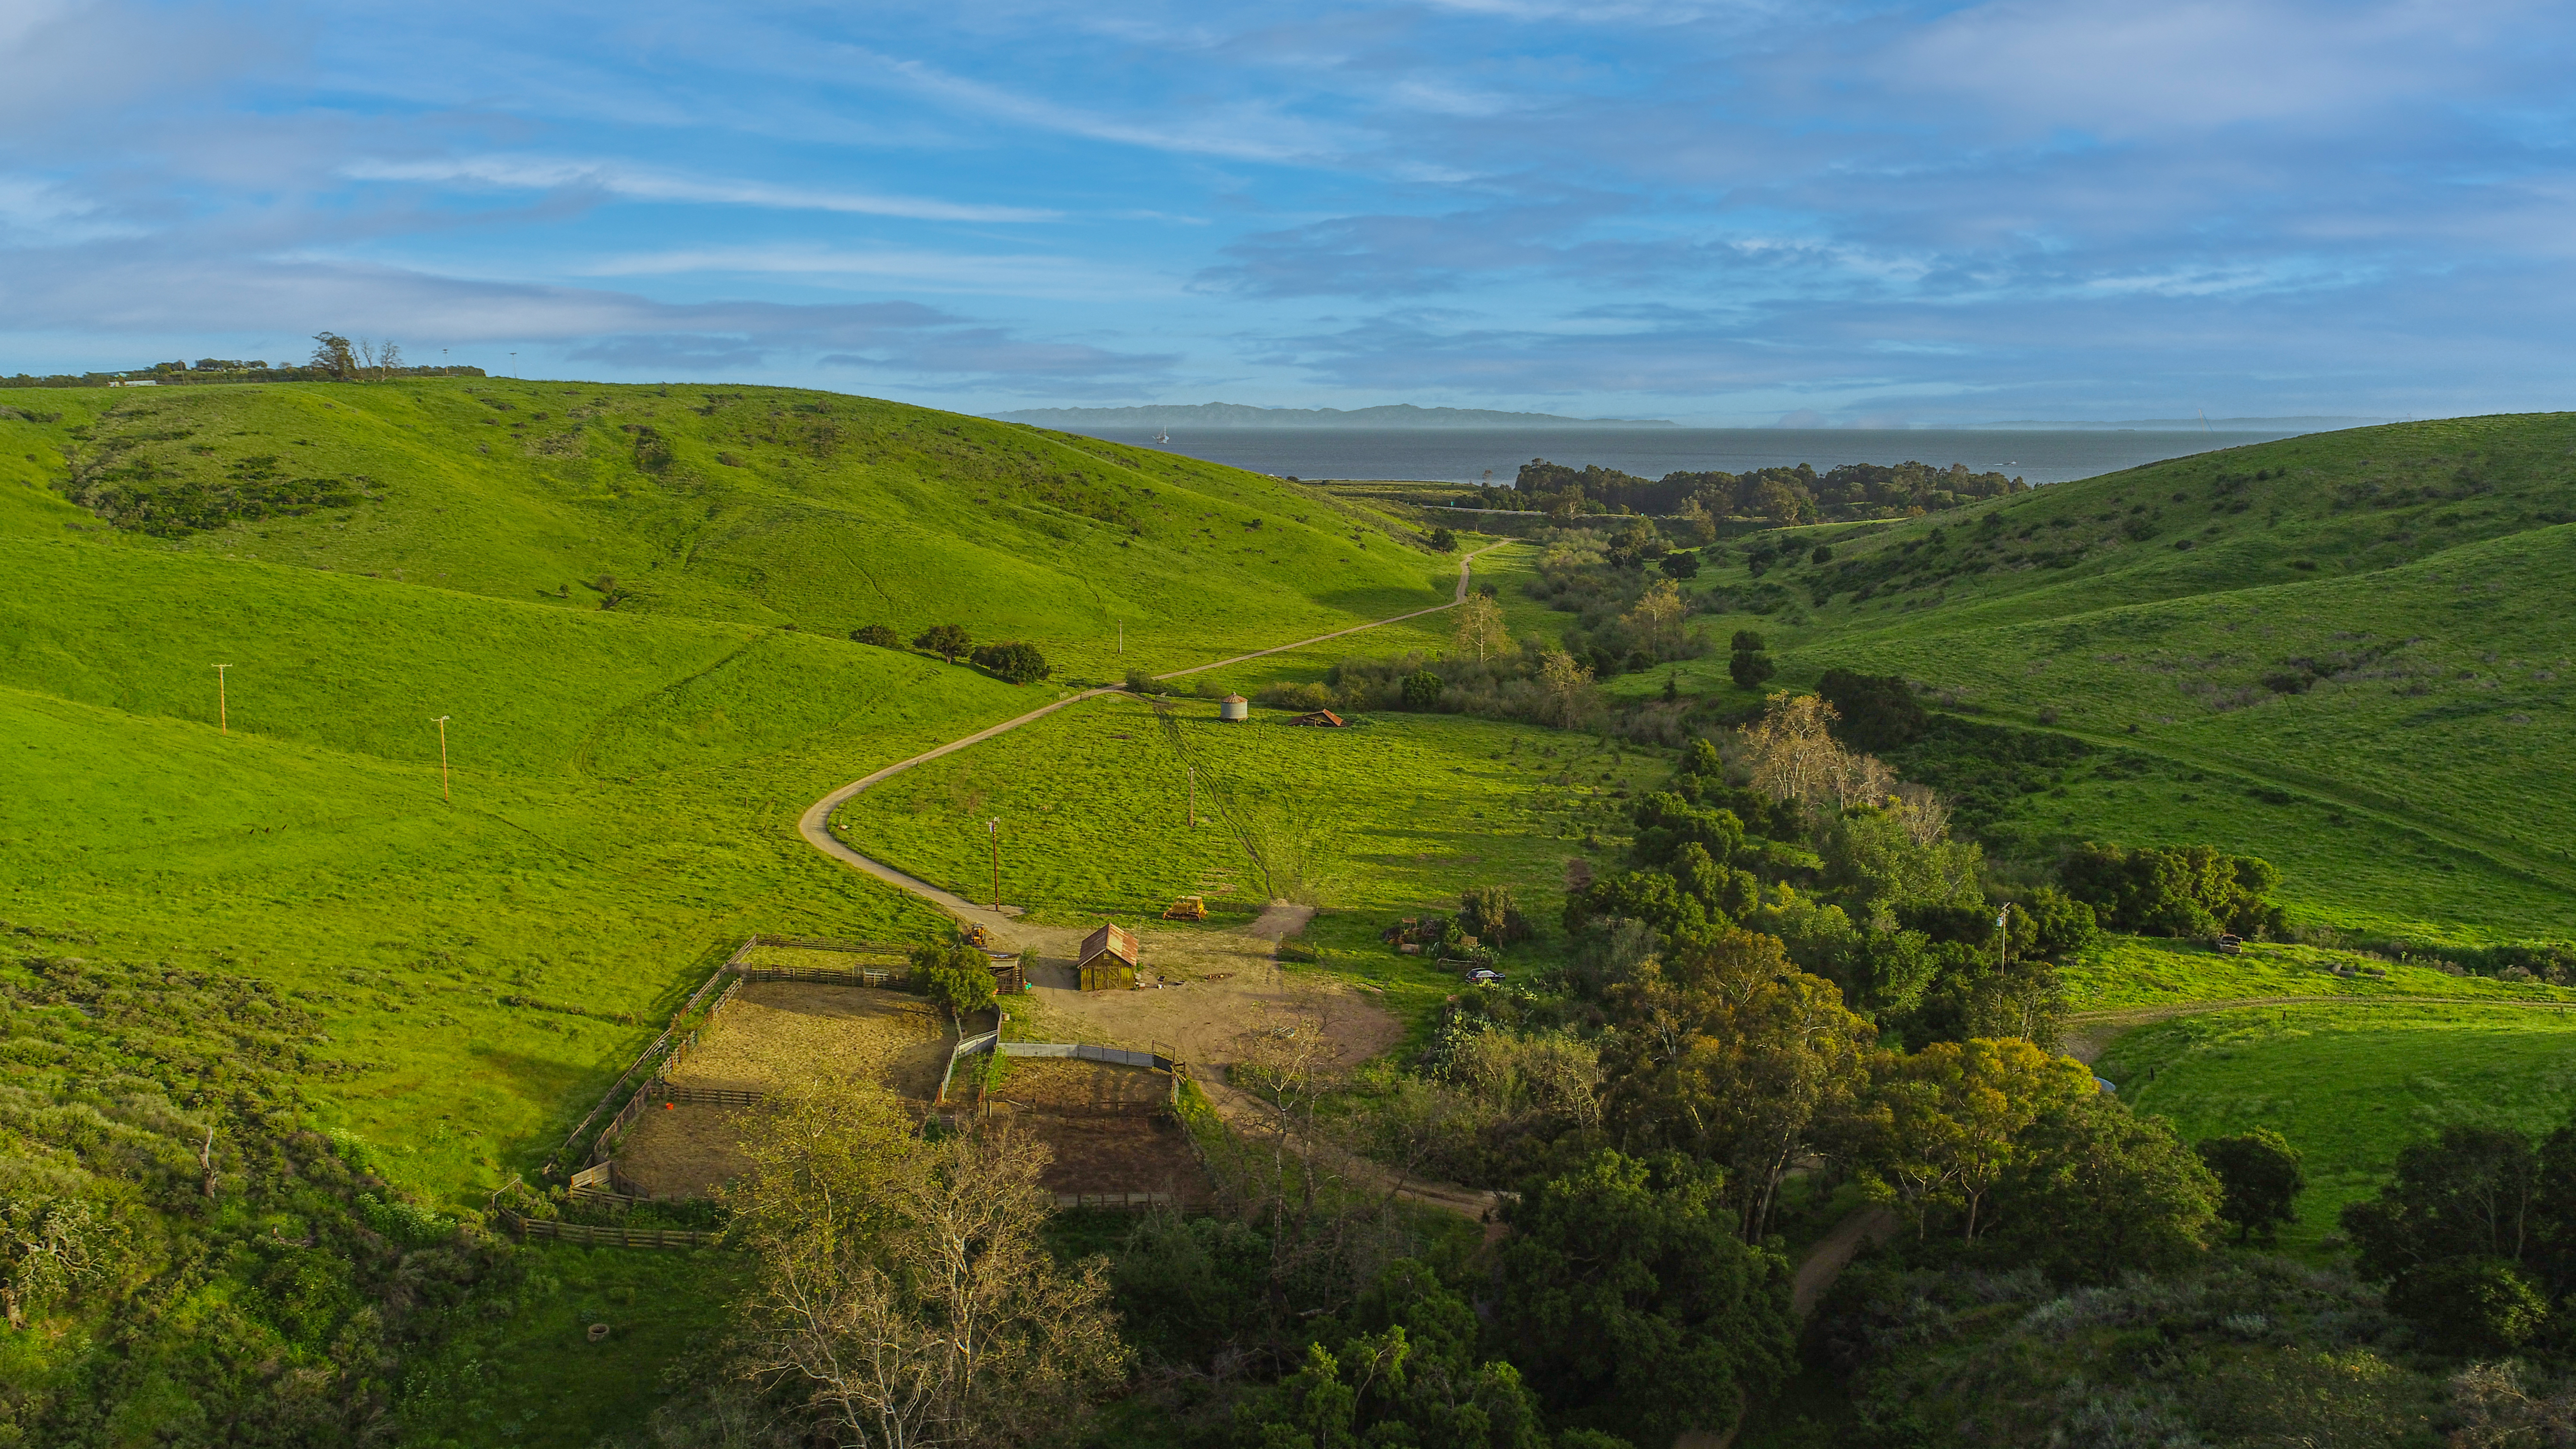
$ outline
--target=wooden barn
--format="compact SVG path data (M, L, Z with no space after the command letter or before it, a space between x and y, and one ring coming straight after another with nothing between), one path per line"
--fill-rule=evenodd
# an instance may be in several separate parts
M1135 936L1117 926L1107 923L1083 940L1076 960L1081 991L1136 989L1137 983L1138 949Z
M1320 709L1293 717L1287 723L1294 726L1337 728L1345 727L1346 722L1332 711L1325 709Z

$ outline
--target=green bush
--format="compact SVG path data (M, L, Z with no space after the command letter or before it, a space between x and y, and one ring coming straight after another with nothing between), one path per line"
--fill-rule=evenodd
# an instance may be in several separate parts
M896 630L886 624L870 624L851 631L850 638L855 642L879 648L892 649L901 647L901 639Z
M1430 710L1436 707L1445 684L1439 674L1428 669L1422 669L1405 676L1402 682L1402 696L1405 707L1414 710Z
M990 960L982 951L960 942L926 944L913 950L910 957L913 985L962 1024L967 1016L992 1007L996 996Z
M2100 924L2122 932L2180 938L2206 938L2227 931L2250 937L2286 935L2285 913L2267 898L2280 881L2278 869L2258 857L2230 855L2206 846L2157 849L2087 843L2071 854L2060 869L2066 894L2093 907Z
M1043 679L1051 672L1051 667L1036 647L1023 641L977 647L970 656L973 663L1009 683L1025 685Z

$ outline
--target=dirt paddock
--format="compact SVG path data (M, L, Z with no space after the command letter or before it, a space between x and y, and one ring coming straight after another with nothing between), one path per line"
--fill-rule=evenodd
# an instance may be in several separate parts
M769 1091L823 1071L854 1073L885 1084L907 1099L924 1103L936 1095L951 1043L942 1017L925 999L886 989L780 981L745 982L672 1079L693 1086Z
M1167 1115L1170 1078L1149 1069L1062 1058L1010 1058L1004 1079L990 1094L990 1111L1048 1146L1052 1157L1041 1183L1056 1193L1168 1193L1181 1203L1205 1202L1209 1186L1181 1126Z
M740 1137L756 1109L692 1104L665 1105L656 1100L641 1114L620 1145L616 1157L619 1173L644 1196L703 1198L714 1188L740 1174L749 1164L740 1147Z

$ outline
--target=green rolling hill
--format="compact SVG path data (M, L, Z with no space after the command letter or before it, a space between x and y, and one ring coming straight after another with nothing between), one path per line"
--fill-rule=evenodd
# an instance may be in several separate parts
M1837 666L1907 676L1960 717L2046 734L2083 749L2025 781L2040 788L2010 804L2001 833L2035 855L2077 838L2213 842L2266 855L2284 865L2299 912L2311 919L2401 939L2475 941L2576 936L2576 858L2548 803L2576 789L2576 745L2567 714L2576 655L2555 584L2576 561L2576 414L2392 425L2292 439L2163 462L1932 517L1762 536L1781 553L1757 576L1743 557L1700 578L1719 628L1765 631L1791 685ZM1721 653L1686 667L1707 689L1730 690Z
M979 639L1027 638L1070 671L1112 675L1137 662L1165 668L1401 610L1455 576L1373 514L1265 476L1043 430L835 394L443 379L375 385L26 391L0 418L0 536L115 540L151 551L262 560L561 608L596 610L614 587L619 611L739 621L837 635L882 622L909 636L934 623L963 622ZM64 498L65 448L96 515Z
M1061 695L847 638L857 626L962 623L979 639L1034 641L1069 679L1174 669L1446 601L1457 573L1394 520L1277 479L1025 427L816 392L441 379L416 383L0 392L0 919L0 981L23 1007L88 958L143 971L255 979L321 1024L303 1052L297 1110L402 1189L455 1213L536 1163L703 972L754 930L909 938L936 927L928 909L822 859L795 837L796 813L838 783ZM2576 415L2365 428L2172 461L1939 516L1740 540L1694 583L1717 628L1766 631L1790 685L1840 665L1920 680L1949 717L2016 743L1999 766L1974 730L1930 740L1906 766L1970 798L1997 849L2037 860L2066 840L2207 841L2275 858L2302 919L2388 936L2457 942L2576 937L2576 862L2553 816L2576 782L2563 580L2576 560ZM1353 899L1388 908L1441 870L1416 839L1494 837L1522 881L1548 881L1593 815L1538 818L1536 730L1429 716L1332 745L1385 753L1329 796L1337 824L1398 865ZM562 1426L631 1421L693 1322L678 1310L664 1332L524 1364L498 1393ZM1029 790L1076 731L1131 733L1080 713L856 805L931 870L956 852L912 798ZM1440 644L1438 628L1408 627L1234 670L1229 683L1321 672L1335 656ZM707 1308L678 1257L598 1269L599 1289ZM242 1330L241 1364L328 1357L267 1327ZM1719 653L1680 667L1683 686L1743 707ZM87 1101L68 1067L29 1049L27 1088ZM1133 814L1138 790L1093 771L1081 799ZM9 1366L29 1383L74 1361L71 1348ZM448 716L454 802L441 801L438 716ZM1625 797L1625 751L1586 772ZM216 724L215 664L228 664L229 734ZM1295 766L1255 760L1261 779L1296 793ZM546 1270L584 1283L569 1249ZM1661 690L1662 670L1612 687Z

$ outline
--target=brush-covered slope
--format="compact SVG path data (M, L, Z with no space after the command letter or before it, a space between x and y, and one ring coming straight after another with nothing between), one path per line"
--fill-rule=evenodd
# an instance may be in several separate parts
M1740 560L1701 579L1727 614L1718 625L1764 631L1793 685L1835 667L1908 676L1963 713L2074 738L2085 750L2022 771L2043 789L2010 807L2012 832L2036 851L2087 837L2145 843L2207 840L2281 862L2306 913L2338 924L2415 937L2576 937L2576 860L2552 803L2576 793L2576 739L2567 713L2576 642L2566 621L2566 580L2576 557L2576 414L2399 424L2226 450L2067 483L1958 514L1794 536L1797 548L1758 577ZM1722 653L1697 665L1709 687L1726 688Z
M146 549L253 558L569 608L718 617L842 636L859 624L889 623L907 638L933 623L961 622L979 639L1028 639L1070 672L1107 676L1139 663L1164 669L1438 601L1453 569L1394 538L1383 520L1280 480L1175 456L875 400L812 392L441 379L370 385L273 385L21 393L0 414L0 534L117 540Z

